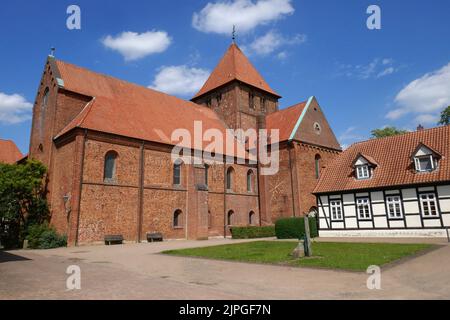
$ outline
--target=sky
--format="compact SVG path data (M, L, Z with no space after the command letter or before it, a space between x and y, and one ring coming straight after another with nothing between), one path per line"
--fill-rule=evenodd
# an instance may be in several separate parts
M0 16L0 139L13 139L24 154L28 152L33 105L46 59L51 47L56 47L55 57L62 60L187 99L191 98L201 86L231 43L232 26L236 25L236 41L271 87L283 97L280 101L281 109L316 96L341 144L345 147L357 141L368 139L372 129L391 126L414 131L419 123L426 127L436 127L440 111L450 104L450 0L408 0L384 1L346 0L175 0L79 1L51 0L29 1L2 1ZM377 5L380 10L380 29L368 29L367 20L374 22L373 10L367 13L369 5ZM80 29L72 29L78 25L70 5L77 5L80 10Z

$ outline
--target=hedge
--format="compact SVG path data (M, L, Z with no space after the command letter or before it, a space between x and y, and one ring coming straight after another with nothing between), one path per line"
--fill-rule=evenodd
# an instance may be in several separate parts
M248 239L257 238L274 237L275 235L275 230L274 226L250 226L248 227L232 227L231 230L232 238L235 239Z
M305 236L304 220L303 216L298 218L282 218L277 220L275 224L275 232L278 239L301 239ZM309 217L310 235L312 237L317 237L318 235L316 220L317 219L313 217Z
M31 249L47 249L61 247L65 247L67 244L67 239L65 235L59 235L54 228L48 225L48 223L44 223L39 225L33 225L28 228L28 234L27 238L28 242L28 247Z

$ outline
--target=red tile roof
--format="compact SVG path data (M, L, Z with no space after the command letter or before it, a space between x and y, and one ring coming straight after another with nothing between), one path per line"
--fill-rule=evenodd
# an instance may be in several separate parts
M12 164L16 162L23 157L23 156L14 142L10 140L4 140L0 139L0 163L3 163Z
M242 52L237 45L233 43L229 48L198 93L194 97L193 99L197 98L208 92L234 80L237 80L255 87L279 97L280 97L267 83L247 58Z
M266 118L266 129L280 129L279 135L280 141L285 141L289 139L291 134L295 127L295 126L307 103L306 101L297 104L292 106L270 114Z
M370 140L354 144L335 158L327 167L321 177L313 193L323 193L338 192L347 190L374 189L378 188L441 182L450 182L450 126L443 126L430 129L408 133L396 136ZM439 168L432 172L416 173L410 156L420 143L425 144L443 156L439 161ZM369 157L378 164L371 178L366 180L355 180L352 164L359 153Z
M171 141L171 134L177 129L187 129L191 134L193 143L194 121L202 121L203 132L208 129L219 129L224 135L227 126L217 115L213 110L154 90L101 74L64 62L57 60L56 64L64 84L64 89L94 97L85 107L56 137L57 138L77 127L109 133L143 140L175 145L179 141ZM246 157L245 148L242 144L236 143L237 147L236 156ZM227 140L228 145L234 142ZM203 147L210 143L203 143ZM187 143L184 147L191 147Z

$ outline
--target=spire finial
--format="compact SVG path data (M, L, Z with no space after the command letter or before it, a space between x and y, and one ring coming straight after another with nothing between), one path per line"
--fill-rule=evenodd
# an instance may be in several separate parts
M236 37L236 29L235 25L233 25L232 36L232 42L235 43Z
M50 56L52 57L56 56L55 55L56 48L55 47L51 47L51 51Z

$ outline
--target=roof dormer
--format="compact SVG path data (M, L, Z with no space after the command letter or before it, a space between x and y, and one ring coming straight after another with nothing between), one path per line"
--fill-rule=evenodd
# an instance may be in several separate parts
M378 164L372 157L364 155L360 153L359 153L352 164L352 168L353 167L355 171L355 175L356 179L360 180L369 179L372 177L374 170L378 165Z
M411 160L413 161L416 172L430 172L436 170L438 167L438 161L442 156L437 152L423 143L419 143L419 144L416 148L411 156Z

